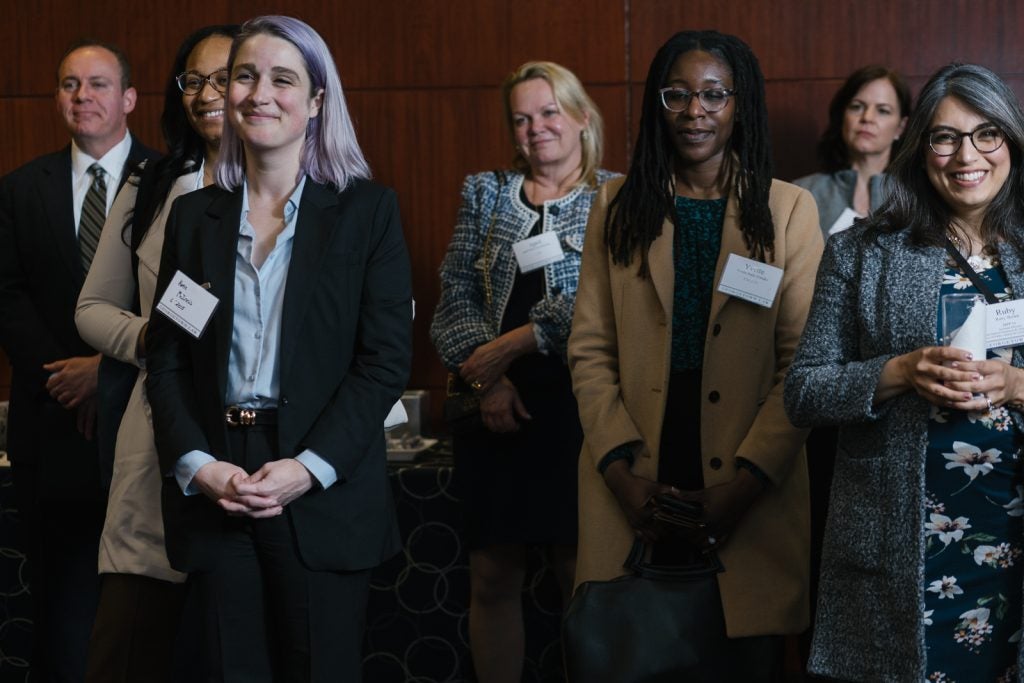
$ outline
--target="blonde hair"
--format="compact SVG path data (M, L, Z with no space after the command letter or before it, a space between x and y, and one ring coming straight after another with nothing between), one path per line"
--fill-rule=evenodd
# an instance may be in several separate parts
M584 129L581 133L581 171L579 184L585 184L593 187L597 186L597 174L603 155L603 120L597 107L585 91L580 81L570 70L556 63L547 61L531 61L525 63L512 72L502 83L502 95L508 129L514 140L514 127L510 99L512 89L520 83L534 79L544 79L551 88L558 106L561 111L584 125ZM512 163L514 169L528 175L531 169L518 147Z

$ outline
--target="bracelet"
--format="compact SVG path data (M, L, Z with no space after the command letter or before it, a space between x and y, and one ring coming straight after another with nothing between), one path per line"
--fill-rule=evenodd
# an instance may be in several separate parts
M603 475L609 466L615 461L624 459L628 461L631 467L634 462L633 448L632 443L626 443L614 448L605 455L598 464L598 472Z
M745 469L752 473L765 488L768 488L772 483L771 479L766 475L764 471L751 461L746 458L738 455L735 459L737 467Z

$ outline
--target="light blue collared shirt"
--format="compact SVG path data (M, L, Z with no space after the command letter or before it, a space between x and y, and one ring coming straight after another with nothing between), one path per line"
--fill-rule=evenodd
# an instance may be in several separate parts
M249 205L247 183L243 184L242 206L235 268L232 342L229 353L225 404L258 409L276 409L280 388L280 350L283 303L299 210L300 199L307 179L304 175L287 201L284 211L285 225L270 253L258 268L252 262L255 232L248 220ZM190 484L199 468L216 459L202 451L191 451L177 460L174 475L186 496L199 492ZM310 472L324 489L338 480L335 469L313 451L306 449L296 457Z

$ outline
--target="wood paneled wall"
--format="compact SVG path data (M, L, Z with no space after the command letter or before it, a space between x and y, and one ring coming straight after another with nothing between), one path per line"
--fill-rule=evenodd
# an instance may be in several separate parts
M648 63L659 45L676 30L712 28L738 35L752 46L765 72L778 177L789 179L815 170L814 149L830 97L849 72L866 63L885 63L906 73L915 91L937 67L954 60L978 62L993 68L1024 94L1024 65L1019 40L1024 33L1024 4L1013 0L844 0L755 2L751 0L493 0L282 0L276 3L229 0L181 0L162 14L152 5L124 0L38 0L32 3L3 0L4 39L0 49L0 130L6 132L0 150L0 175L67 142L52 106L55 63L67 44L85 34L123 45L133 63L140 100L130 126L146 143L159 148L160 93L179 41L200 24L240 21L260 13L285 12L311 23L324 37L334 52L360 139L378 180L398 190L413 267L418 310L412 387L442 390L444 374L426 334L438 294L437 269L451 234L462 179L468 173L508 165L512 147L501 116L498 84L513 67L531 58L561 62L580 76L605 116L607 145L605 166L625 171ZM0 396L9 379L0 371Z

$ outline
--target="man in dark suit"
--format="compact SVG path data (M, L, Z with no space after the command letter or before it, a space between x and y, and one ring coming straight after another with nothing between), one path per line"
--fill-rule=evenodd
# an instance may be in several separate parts
M17 505L25 521L34 611L33 681L82 681L87 648L98 596L97 553L105 506L94 436L97 420L100 355L82 341L73 322L76 302L95 248L99 228L121 184L142 159L157 156L129 136L126 118L137 102L126 57L116 47L89 40L72 46L59 62L56 104L73 142L62 150L36 159L0 179L0 342L13 366L8 440Z

